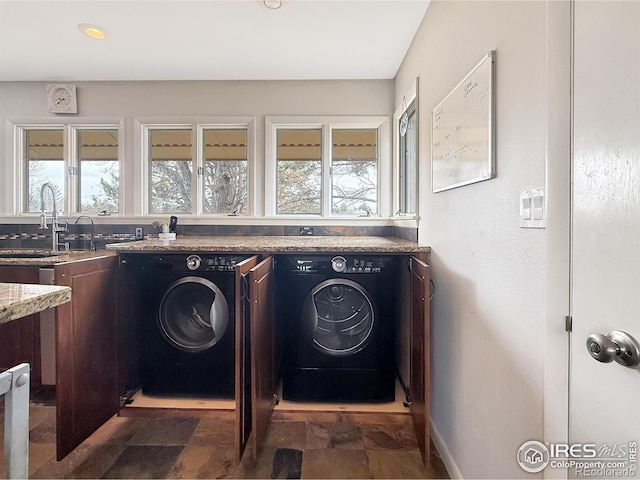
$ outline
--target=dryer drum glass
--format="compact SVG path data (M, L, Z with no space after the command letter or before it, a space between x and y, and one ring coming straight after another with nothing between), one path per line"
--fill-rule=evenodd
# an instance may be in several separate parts
M227 329L228 321L228 307L224 296L212 282L199 277L185 277L174 283L166 292L160 304L158 321L162 333L165 339L176 348L191 352L200 352L212 347L221 339Z
M344 279L331 279L317 285L306 299L304 309L305 315L306 329L316 348L330 355L348 355L356 353L366 346L371 336L374 325L374 314L371 302L365 290L355 282Z

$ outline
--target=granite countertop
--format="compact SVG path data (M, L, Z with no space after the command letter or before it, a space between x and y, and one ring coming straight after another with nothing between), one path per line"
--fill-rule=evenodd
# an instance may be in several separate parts
M71 300L71 288L64 286L41 285L33 284L0 283L0 324L6 323L32 314L40 312L48 308L55 307Z
M62 263L82 261L116 255L116 252L106 250L90 251L80 251L60 252L56 255L47 256L19 257L9 257L13 254L20 255L43 255L53 253L49 250L39 249L0 249L0 266L12 265L17 266L28 266L49 267Z
M123 253L136 252L226 252L249 253L351 253L407 253L430 252L430 247L393 237L355 236L180 236L175 240L161 240L155 239L139 241L107 244L105 248Z

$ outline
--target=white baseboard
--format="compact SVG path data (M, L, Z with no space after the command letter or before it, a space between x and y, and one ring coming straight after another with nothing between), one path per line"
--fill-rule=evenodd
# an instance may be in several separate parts
M451 479L464 479L455 461L434 424L431 418L430 423L432 440L440 456Z

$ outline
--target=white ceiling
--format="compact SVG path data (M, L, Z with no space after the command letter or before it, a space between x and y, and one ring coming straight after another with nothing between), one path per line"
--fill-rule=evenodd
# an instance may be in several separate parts
M0 0L0 81L240 80L329 79L390 79L394 77L426 11L429 0L286 0L280 10L268 10L260 0L102 0ZM95 24L104 28L108 36L106 40L94 40L80 33L76 26L81 23Z

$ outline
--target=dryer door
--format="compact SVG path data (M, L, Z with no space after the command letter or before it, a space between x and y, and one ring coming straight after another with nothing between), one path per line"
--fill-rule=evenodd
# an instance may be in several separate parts
M335 278L323 281L314 287L305 298L302 307L302 329L307 337L319 351L332 356L345 356L354 354L363 349L370 341L376 320L369 293L359 284L351 280L340 278Z
M228 304L224 295L214 283L204 278L192 276L188 276L180 279L173 283L165 293L159 306L158 321L160 329L165 339L174 347L187 352L199 352L204 351L212 347L221 340L227 329L229 322L229 313Z

